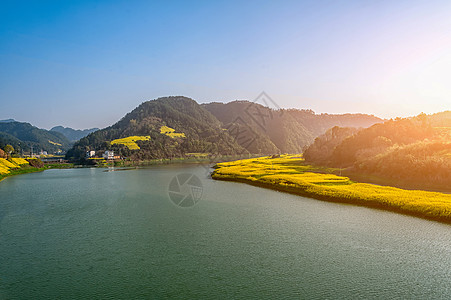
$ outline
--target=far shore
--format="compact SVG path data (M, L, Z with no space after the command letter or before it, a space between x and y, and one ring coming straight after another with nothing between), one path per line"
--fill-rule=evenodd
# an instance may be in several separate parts
M24 174L40 172L51 169L89 168L103 168L116 167L120 168L139 167L143 167L156 165L175 164L205 164L207 163L213 165L219 162L223 162L252 157L257 157L260 155L251 155L248 154L244 155L226 155L214 157L190 157L170 158L154 159L134 161L132 160L112 160L93 165L85 164L63 163L44 163L44 167L38 168L28 166L17 169L13 169L9 174L0 175L0 181L8 177Z

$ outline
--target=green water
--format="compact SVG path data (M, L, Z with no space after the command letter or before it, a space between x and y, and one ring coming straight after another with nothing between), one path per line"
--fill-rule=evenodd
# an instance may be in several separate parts
M236 183L214 181L208 178L203 167L173 165L117 172L106 172L102 169L49 170L44 172L10 177L0 183L0 299L162 299L169 298L192 299L341 299L399 299L448 299L451 294L451 226L392 213L354 206L324 202ZM179 173L194 173L200 178L203 188L202 199L192 208L179 208L168 199L168 186L172 179Z

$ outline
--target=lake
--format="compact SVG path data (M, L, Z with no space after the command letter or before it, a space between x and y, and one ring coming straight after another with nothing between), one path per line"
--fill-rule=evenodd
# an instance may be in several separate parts
M99 168L56 170L10 177L0 183L0 299L147 299L151 298L202 299L334 299L341 298L364 299L426 298L445 299L451 295L451 226L408 216L362 207L320 201L238 183L215 181L208 177L205 167L197 165L166 165L133 170L107 172ZM189 189L182 183L185 179L195 183ZM179 198L193 191L194 199Z

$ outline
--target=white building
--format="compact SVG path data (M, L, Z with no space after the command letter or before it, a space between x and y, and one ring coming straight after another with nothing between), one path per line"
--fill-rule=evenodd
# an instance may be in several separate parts
M95 151L91 150L92 151L87 151L86 154L87 159L88 158L95 157L96 153Z
M106 152L102 155L104 159L107 159L109 160L112 159L110 160L114 159L114 152L112 151L107 151L109 150L105 151Z

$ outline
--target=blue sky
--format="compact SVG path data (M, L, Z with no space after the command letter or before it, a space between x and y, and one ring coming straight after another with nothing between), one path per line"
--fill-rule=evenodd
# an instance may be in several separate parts
M416 115L421 112L429 113L451 109L451 1L258 1L110 1L0 1L0 119L12 118L46 128L59 125L81 128L109 126L144 101L167 95L184 95L201 102L222 101L227 102L238 99L252 100L264 90L282 107L310 108L319 113L363 112L385 117Z

